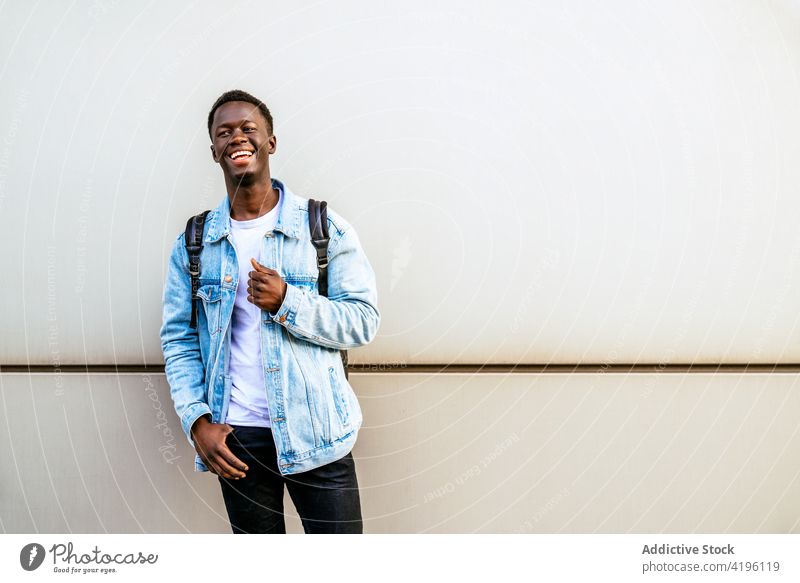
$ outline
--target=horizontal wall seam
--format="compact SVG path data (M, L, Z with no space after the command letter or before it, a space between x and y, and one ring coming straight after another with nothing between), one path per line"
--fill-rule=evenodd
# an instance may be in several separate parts
M800 373L800 364L602 364L554 364L533 365L495 364L489 365L469 364L447 365L415 364L416 365L371 363L372 364L350 364L347 371L354 374L557 374L573 373L578 374L649 374L726 373L747 374L788 373L793 374ZM151 366L126 364L114 365L105 364L95 365L64 365L57 367L46 365L15 365L0 365L0 373L51 374L131 373L138 374L164 374L164 366Z

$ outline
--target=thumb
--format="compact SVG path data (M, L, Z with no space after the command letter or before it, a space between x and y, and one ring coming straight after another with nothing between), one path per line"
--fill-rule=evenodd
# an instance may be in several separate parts
M267 268L256 261L255 258L251 258L251 263L257 271L265 273L269 273Z

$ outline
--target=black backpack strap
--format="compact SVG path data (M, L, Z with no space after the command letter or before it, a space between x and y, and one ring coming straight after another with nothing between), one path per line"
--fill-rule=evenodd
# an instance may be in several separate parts
M328 274L327 269L328 263L327 252L329 240L329 235L327 217L327 205L326 201L316 201L310 198L308 204L309 228L312 243L316 249L318 269L318 289L321 296L327 297L328 293ZM349 379L347 364L348 364L348 355L346 350L341 350L340 352L345 373L345 377Z
M204 225L206 217L211 210L207 210L197 215L189 218L186 225L185 234L185 245L189 259L189 264L188 269L191 279L191 314L190 327L195 329L197 325L196 308L196 296L199 286L200 264L200 256L203 246L202 242Z
M327 203L324 201L317 201L310 199L308 204L309 214L309 226L312 243L316 249L319 274L318 279L319 295L327 297L327 268L328 264L327 249L329 241L329 237L327 221Z

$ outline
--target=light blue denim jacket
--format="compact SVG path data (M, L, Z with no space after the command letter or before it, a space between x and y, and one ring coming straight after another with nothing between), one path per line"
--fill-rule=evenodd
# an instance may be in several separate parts
M328 250L328 297L319 296L317 286L318 271L316 253L309 236L307 199L294 195L282 182L273 178L273 186L282 190L283 199L274 231L266 232L262 242L262 264L279 272L288 285L284 301L277 312L262 311L261 340L262 364L266 380L266 391L280 473L291 474L310 470L341 458L353 448L363 416L356 396L345 377L339 350L355 348L367 344L375 337L380 322L375 275L353 227L329 207L327 213L330 240ZM231 319L239 278L237 257L230 236L230 205L227 195L217 208L208 214L204 230L196 329L190 328L191 286L183 231L173 245L163 296L163 322L160 333L166 375L177 414L192 447L191 427L200 416L210 413L215 424L226 418L232 388L228 368L231 340ZM195 461L195 471L209 471L197 455Z

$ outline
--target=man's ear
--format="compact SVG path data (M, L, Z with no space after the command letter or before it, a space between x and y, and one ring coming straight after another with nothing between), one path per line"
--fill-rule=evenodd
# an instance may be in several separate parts
M277 138L274 134L268 138L269 145L269 149L268 151L270 155L275 153L277 145Z
M213 143L210 147L212 155L212 157L215 163L219 163L219 161L217 158L215 150Z

